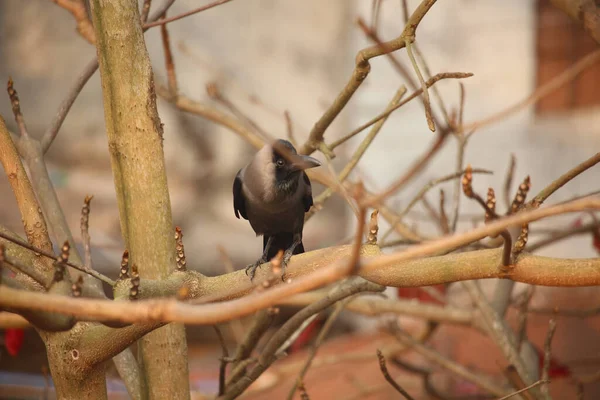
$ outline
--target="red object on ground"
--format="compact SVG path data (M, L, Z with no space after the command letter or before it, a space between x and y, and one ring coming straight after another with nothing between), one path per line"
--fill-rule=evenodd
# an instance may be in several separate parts
M14 357L18 355L19 352L22 347L24 340L24 329L13 329L9 328L5 330L5 346L9 354Z
M553 357L551 357L549 371L549 378L565 378L571 376L571 371L568 366L564 365ZM542 371L544 362L544 355L541 351L536 349L538 352L539 366L539 370Z
M424 303L443 304L436 299L432 297L421 288L416 287L414 288L398 288L397 291L399 297L409 299L416 299ZM439 291L441 295L445 295L446 291L446 284L442 284L438 285L429 286L433 289Z
M303 330L297 338L292 344L289 349L290 354L300 350L306 346L310 342L312 338L316 336L318 328L320 327L321 323L320 319L316 318Z

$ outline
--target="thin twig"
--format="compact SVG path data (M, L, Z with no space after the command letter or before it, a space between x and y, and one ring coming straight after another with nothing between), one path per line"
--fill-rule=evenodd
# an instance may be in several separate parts
M511 153L509 166L506 173L506 177L504 183L504 198L505 206L508 211L511 205L510 198L510 194L515 172L516 164L516 158L514 154L515 153Z
M600 162L600 151L582 163L581 163L554 181L537 194L528 204L527 206L535 208L539 207L544 201L556 191L583 172ZM598 55L600 56L600 51L598 51Z
M349 161L344 167L338 176L338 180L343 183L358 164L361 159L387 120L387 117L375 123L367 135L359 145ZM305 220L308 220L315 212L314 210L318 209L334 192L332 188L328 188L316 197L314 202L316 206L306 214ZM387 109L389 109L398 103L407 90L403 85L396 93L388 105ZM332 150L349 138L345 137L335 142L328 146Z
M402 210L390 223L390 227L386 233L382 236L381 240L384 241L391 233L394 229L395 224L399 222L421 199L429 190L438 185L455 179L461 178L465 172L463 169L462 171L431 180L419 190L419 191L411 200L405 209ZM472 173L493 174L493 172L488 170L475 168L476 169L472 169Z
M141 20L142 24L146 23L147 22L152 0L144 0L143 6L141 12Z
M169 34L167 28L165 24L162 24L160 29L164 55L167 77L168 89L171 96L176 97L178 92L178 88L173 57L171 49ZM166 18L166 12L164 16Z
M367 136L363 141L359 147L359 149L364 148L363 153L371 142L381 129L387 118L389 115L376 122L373 126L371 130ZM403 84L398 90L384 111L390 111L394 106L398 105L401 99L407 91L406 87ZM354 131L349 134L343 137L332 142L332 143L327 146L332 150L348 141L361 131ZM359 158L363 155L357 150L356 155L361 154L355 158ZM363 145L367 143L367 146Z
M476 307L480 310L482 318L486 325L489 335L496 343L510 364L514 366L518 374L527 386L534 382L531 373L527 368L518 350L515 345L512 333L506 323L495 311L488 302L476 281L467 281L461 283L469 294Z
M419 48L419 47L415 41L411 46L416 60L418 64L420 64L425 76L428 80L432 75L430 69L426 60ZM437 101L446 123L449 127L451 124L451 120L446 107L439 91L437 87L433 85L432 90L433 94ZM437 119L432 116L432 122L435 122ZM463 99L464 102L464 96Z
M568 229L548 236L548 237L535 242L528 245L526 248L528 252L533 252L562 240L570 238L574 236L589 233L595 230L600 229L600 225L595 222L584 224L584 225Z
M40 140L43 154L47 152L58 133L64 121L76 99L85 85L94 74L98 68L98 60L95 58L89 62L69 90L67 95L61 103L57 112L52 122Z
M440 189L439 196L439 204L440 226L443 234L449 234L450 232L450 228L448 222L448 220L445 209L445 194L443 190L444 189Z
M395 390L408 400L414 400L414 398L396 382L390 375L387 368L385 358L382 353L381 350L377 349L376 352L379 363L380 369L384 377L390 384Z
M348 267L351 275L352 274L356 273L360 267L360 251L363 238L363 234L365 226L366 211L366 207L359 205L357 226L353 247L351 258ZM360 204L364 196L364 187L360 181L356 187L354 196L358 204Z
M467 144L468 140L461 130L460 132L455 132L454 136L457 140L458 148L456 160L456 171L458 172L463 170L464 166L464 158ZM457 228L460 212L460 198L461 200L460 191L460 182L456 180L454 187L454 196L452 220L451 229L452 232L455 232Z
M444 356L431 348L419 342L406 333L399 329L394 324L392 332L399 341L403 344L418 352L422 356L447 370L454 375L472 382L479 387L497 396L502 396L506 394L505 389L501 386L497 385L492 378L471 371L465 367Z
M77 30L81 36L91 44L95 44L96 40L93 26L86 9L85 2L81 0L51 0L56 4L68 11L72 14L77 24Z
M226 388L226 373L227 361L229 357L229 353L222 333L218 325L212 325L217 335L222 351L222 355L220 359L219 376L219 383L218 396L224 395Z
M162 19L155 22L147 23L143 25L143 29L148 29L159 25L163 25L189 16L212 8L231 1L233 0L219 0L214 2L213 2L198 8L189 11L167 19Z
M275 356L278 359L283 357L288 353L286 353L289 348L298 338L305 330L320 314L314 314L302 322L302 323L283 343L276 351Z
M503 372L508 381L512 386L518 390L524 389L528 385L526 385L514 366L512 365L508 365ZM527 391L522 393L522 397L526 400L535 400L538 398Z
M356 63L352 75L342 90L334 101L316 123L310 133L306 142L301 148L299 152L303 154L310 154L319 148L323 140L325 131L339 114L366 78L370 70L369 60L387 53L398 50L405 47L407 38L413 39L415 35L416 29L427 13L436 2L436 0L423 0L413 13L400 36L387 42L382 46L377 45L366 48L358 52L356 59Z
M252 324L248 330L245 337L242 342L238 345L231 370L235 370L242 361L249 358L263 334L265 333L273 321L275 314L271 309L262 309L257 311L253 319Z
M516 391L512 393L497 399L498 400L506 400L517 395L521 394L534 388L540 385L548 383L550 381L544 380L539 380L534 383L522 389Z
M372 0L371 17L371 27L375 33L378 29L379 25L380 15L382 0ZM406 25L406 20L405 23Z
M551 346L553 337L556 330L556 321L553 316L549 321L549 326L546 338L544 344L544 359L542 373L542 380L546 382L541 386L541 392L544 397L549 398L549 389L548 385L549 379L549 373L551 361Z
M368 198L363 202L362 206L376 206L385 199L391 195L396 193L413 178L418 175L443 146L447 137L447 131L441 130L436 136L435 140L425 154L424 154L405 172L403 176L398 179L390 185L385 190L380 193Z
M296 391L300 389L306 375L316 355L319 348L327 335L333 326L333 324L337 319L344 308L354 297L350 297L336 304L335 310L330 314L321 329L311 349L308 357L287 397L287 400L292 400Z
M28 243L15 238L4 234L5 233L0 232L0 237L18 245L31 251L53 260L57 259L56 255L31 245ZM94 270L86 268L87 267L70 262L64 264L69 266L87 274L106 283L111 286L115 286L115 281L100 273Z
M571 67L553 78L545 84L537 89L527 97L519 102L497 113L478 121L467 124L462 128L466 131L472 131L479 130L483 127L496 122L504 120L512 114L521 110L530 105L535 103L545 96L549 95L561 87L574 79L578 75L588 68L595 64L600 58L600 50L596 50L585 56L578 61Z
M286 128L287 136L289 140L295 147L298 145L296 139L294 135L293 124L289 110L285 110L284 112L284 116L286 124Z
M387 117L395 111L411 101L422 93L422 89L419 88L406 98L396 105L369 120L346 135L346 137L351 137L361 132L375 123L380 120ZM440 80L447 79L462 79L472 77L473 73L452 72L447 73L439 73L435 75L426 82L426 87L430 87Z
M7 266L16 273L19 272L25 274L31 278L43 287L47 287L47 280L46 276L31 266L20 262L19 260L14 260L3 253L5 249L3 244L0 244L0 266L5 265Z
M306 320L339 301L358 293L367 291L372 292L381 292L384 288L381 286L370 283L359 277L353 277L348 279L325 298L317 302L306 307L298 312L285 323L270 339L263 350L256 365L252 368L246 377L246 379L240 380L231 386L224 396L219 397L218 400L232 399L236 398L247 389L249 385L257 379L276 359L276 354L283 344L302 324Z
M404 23L406 24L408 23L409 13L408 9L407 0L403 0L401 1L402 9L402 14Z
M436 128L432 118L432 113L430 100L429 93L427 89L427 86L416 61L412 49L412 43L413 43L410 39L406 41L406 47L407 53L412 64L414 70L417 75L420 82L423 96L423 100L425 107L425 114L428 126L431 131L435 133Z
M95 56L86 66L84 70L80 75L69 91L66 98L61 103L56 115L51 124L45 132L41 140L42 153L46 153L57 135L60 128L68 113L79 94L85 85L98 68L99 64ZM160 5L153 15L149 17L149 21L155 21L163 15L168 10L175 0L167 0L164 4Z
M216 82L212 82L206 85L207 93L210 97L224 106L241 121L247 124L251 128L258 133L268 142L272 141L269 134L263 129L251 118L245 114L231 101L222 93Z
M393 53L389 52L385 54L387 59L388 59L396 71L402 78L410 89L414 91L418 88L418 86L411 75L408 69ZM368 27L360 17L357 21L358 26L362 29L366 36L383 49L387 46L380 38L376 31ZM437 120L435 114L431 115L436 126L440 125ZM421 96L422 104L423 102L423 97Z

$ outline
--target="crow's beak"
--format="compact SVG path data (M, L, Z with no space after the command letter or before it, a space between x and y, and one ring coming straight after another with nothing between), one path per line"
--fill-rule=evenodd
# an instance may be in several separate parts
M293 161L291 165L294 170L304 170L312 168L321 166L321 163L316 159L312 157L304 155L297 155L293 157Z

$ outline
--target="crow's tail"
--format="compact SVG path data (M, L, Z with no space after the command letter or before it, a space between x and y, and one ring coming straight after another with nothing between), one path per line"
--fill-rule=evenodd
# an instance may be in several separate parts
M273 238L271 245L267 254L267 260L269 260L276 256L279 250L283 250L285 252L293 243L293 233L283 233L272 236ZM302 241L295 248L293 254L300 254L305 252ZM268 240L270 236L263 236L263 251L264 251Z

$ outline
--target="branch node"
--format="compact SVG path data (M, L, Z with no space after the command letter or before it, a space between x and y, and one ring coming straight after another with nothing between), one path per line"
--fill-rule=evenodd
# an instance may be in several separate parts
M527 224L523 224L519 235L513 247L512 252L513 264L515 264L518 256L524 249L528 241L529 225Z
M14 82L12 78L13 77L9 77L7 84L7 90L11 104L12 110L16 121L19 127L20 132L22 136L28 136L23 117L20 105L20 100L17 92L14 86Z
M510 214L514 214L522 207L525 202L528 191L530 190L531 184L530 176L528 175L520 185L511 205Z
M140 279L137 266L136 264L132 264L131 269L131 286L129 294L129 299L133 301L133 300L137 300L139 295Z
M495 215L496 205L496 199L494 189L490 187L487 194L486 203L487 208L485 216L485 222L487 223L493 220L494 216L492 213L492 211Z
M54 264L55 271L51 285L58 282L62 281L64 278L65 269L65 265L68 261L70 250L70 244L66 240L61 248L61 252L55 261Z
M373 245L377 244L378 237L377 237L379 229L378 222L378 214L379 212L376 208L371 214L369 226L369 232L367 240L367 243Z
M70 243L66 240L61 248L61 254L60 254L58 259L56 260L60 263L65 264L68 262L70 251Z
M474 194L473 195L472 180L472 168L470 164L468 164L465 170L462 180L462 186L464 195L469 198L473 198Z
M182 242L183 234L181 229L178 225L175 228L176 253L176 262L177 270L182 272L186 271L186 261L183 240Z
M303 380L300 380L298 384L298 392L299 390L301 400L310 400L310 398L306 390L305 385Z
M120 271L119 277L119 280L123 280L129 278L129 251L127 249L123 252Z
M82 293L83 281L83 275L79 275L79 276L75 282L73 283L71 288L72 292L72 296L76 298L81 297Z

